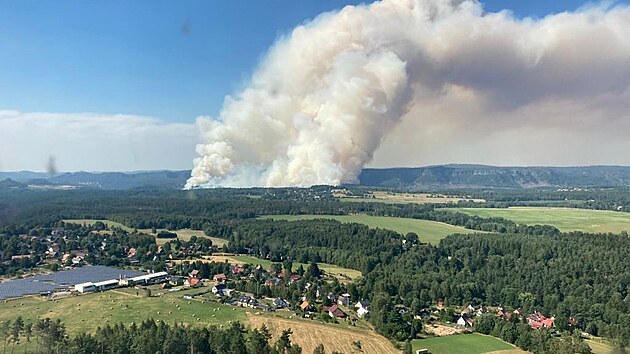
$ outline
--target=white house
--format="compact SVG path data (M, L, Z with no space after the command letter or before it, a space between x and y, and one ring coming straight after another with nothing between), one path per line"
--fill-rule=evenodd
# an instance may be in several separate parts
M364 299L357 302L355 306L357 312L357 316L360 318L364 317L368 312L369 314L369 307L370 303L369 301Z

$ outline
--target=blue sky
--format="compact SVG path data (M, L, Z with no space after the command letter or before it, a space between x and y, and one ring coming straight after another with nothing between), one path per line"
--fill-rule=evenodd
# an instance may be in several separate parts
M195 123L198 116L218 117L225 96L242 91L263 56L276 41L298 25L328 11L363 2L358 0L250 0L208 1L119 0L97 1L71 0L48 1L30 0L0 0L0 171L44 170L51 156L56 157L59 171L119 171L165 169L191 169L198 145L209 141L207 126ZM550 24L552 31L538 31L536 44L524 33L487 31L489 48L477 51L446 30L440 34L453 43L457 57L443 63L451 68L442 72L459 78L475 97L486 97L488 88L500 89L493 102L450 102L447 94L424 106L421 114L410 114L396 128L379 138L378 149L370 156L369 167L414 166L448 163L479 163L505 165L541 165L630 164L630 158L617 152L630 150L627 137L615 134L627 131L630 89L630 69L627 65L627 23L625 6L619 12L571 27L580 15L562 17ZM488 0L483 3L489 13L509 8L517 19L527 17L540 19L552 14L575 10L587 4L584 0L510 1ZM561 63L523 86L523 77L518 77L521 62L512 60L523 53L509 56L509 42L535 46L524 50L533 56L543 52L550 60L545 64ZM571 110L544 102L555 94L569 99ZM522 104L510 112L493 112L512 101ZM260 131L259 115L251 114L245 119L254 121L250 132ZM271 118L290 119L295 112L280 114L272 109ZM461 143L444 146L441 139L447 135ZM432 129L425 129L424 114L433 116ZM497 25L510 27L513 18L502 17ZM276 77L292 75L284 65ZM579 132L568 134L566 125L580 128ZM273 146L278 141L259 139L266 146ZM574 143L595 137L590 145ZM476 54L470 65L460 65ZM497 151L496 144L510 146ZM521 97L537 100L533 105ZM294 64L310 60L300 57ZM318 43L313 37L306 44ZM630 0L614 2L627 5ZM432 114L423 109L436 109ZM429 46L432 51L442 47ZM554 34L546 39L544 33Z
M46 112L120 114L147 115L174 122L193 122L197 115L216 115L226 94L234 93L245 84L256 64L275 39L300 23L317 15L358 1L315 0L311 1L248 1L108 1L104 2L3 0L0 4L0 108L28 112ZM547 14L576 9L585 2L572 0L552 1L494 1L484 1L487 11L497 11L508 6L518 17L531 16L542 17Z

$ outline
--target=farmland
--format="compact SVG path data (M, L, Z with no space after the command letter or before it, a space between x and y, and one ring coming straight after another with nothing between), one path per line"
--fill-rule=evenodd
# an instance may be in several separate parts
M525 224L529 225L544 224L555 226L562 231L579 231L595 233L606 233L608 232L617 233L630 230L630 214L622 212L592 210L586 209L558 208L536 207L512 207L504 209L492 208L448 208L444 209L482 217L500 217L511 220L519 224Z
M227 243L227 240L220 238L206 236L203 231L199 230L181 229L175 230L166 230L168 231L176 233L179 240L188 241L193 236L212 239L211 240L214 245L221 247ZM72 223L82 225L92 225L98 221L102 222L110 227L117 227L129 232L134 230L120 223L108 220L84 219L68 219L63 221L67 223ZM152 229L138 229L140 232L152 235ZM163 244L169 241L169 239L156 239L157 244ZM158 232L164 229L158 229L156 231Z
M362 196L353 196L343 192L344 191L333 191L333 195L343 202L377 202L389 204L428 204L433 203L437 204L456 203L460 201L465 201L484 202L484 199L461 198L463 197L450 196L439 194L415 193L405 193L378 191L371 191Z
M431 221L405 218L372 216L362 214L360 215L276 215L266 216L262 218L270 218L276 220L286 220L291 221L317 219L332 219L347 223L357 223L364 224L372 228L379 228L392 230L404 235L410 232L415 232L419 237L421 242L436 244L442 239L450 234L461 233L473 233L474 231L466 229L462 227L454 226L443 223Z
M358 352L357 348L353 347L352 343L359 340L361 344L361 353L368 354L381 354L400 353L387 339L371 331L367 330L353 329L332 324L325 325L306 320L294 320L275 318L263 316L248 316L248 323L254 327L259 327L265 324L276 337L283 329L290 328L293 333L291 339L303 348L303 353L312 353L316 346L322 342L327 352L337 351L344 353L351 353Z
M502 354L523 354L528 353L496 338L478 334L463 334L461 335L455 335L440 337L434 337L425 339L413 340L412 345L414 351L423 348L429 349L430 354L481 354L485 353Z

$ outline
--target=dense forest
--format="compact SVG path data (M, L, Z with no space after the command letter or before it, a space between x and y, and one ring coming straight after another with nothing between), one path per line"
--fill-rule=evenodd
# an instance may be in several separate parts
M438 247L427 245L417 246L386 264L382 264L364 276L359 287L364 295L387 298L387 302L401 303L417 311L437 301L443 301L448 305L462 306L467 304L508 307L527 314L538 311L550 316L556 316L556 322L560 328L566 329L568 318L574 318L576 327L591 334L621 339L626 343L630 343L630 239L625 235L597 235L578 233L569 233L551 236L486 234L482 235L453 235L443 240ZM387 315L381 323L377 316L371 316L376 328L387 326ZM379 302L374 301L373 306L377 309Z

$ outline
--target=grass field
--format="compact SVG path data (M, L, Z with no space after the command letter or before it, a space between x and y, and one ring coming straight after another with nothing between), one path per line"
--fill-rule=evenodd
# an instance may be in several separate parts
M438 204L453 203L464 200L478 202L483 202L486 200L480 199L464 198L439 194L413 193L404 193L392 192L376 191L370 192L365 196L358 197L349 195L340 191L332 194L343 202L377 202L389 204L425 204L434 203Z
M215 324L219 325L235 320L245 321L245 314L243 310L213 302L204 302L193 300L186 300L182 298L186 291L167 293L162 296L145 297L137 296L134 289L121 289L64 298L54 301L38 297L28 297L0 303L0 321L14 319L18 314L31 323L37 319L49 318L62 320L65 324L69 334L76 334L82 331L94 331L97 327L121 322L127 324L133 322L137 323L150 318L171 323L201 324L206 325Z
M601 341L591 340L586 340L586 342L590 347L592 350L594 354L611 354L613 353L613 349L611 345L609 343Z
M337 324L323 324L309 320L293 320L263 316L250 315L247 320L252 327L259 327L264 324L268 327L274 336L274 341L283 329L290 328L293 333L291 340L301 346L304 353L312 353L315 348L319 343L323 344L327 353L335 351L343 353L384 354L399 354L400 352L385 338L370 330L353 329ZM356 341L362 342L360 351L351 344Z
M244 255L213 255L211 256L205 256L204 259L216 262L223 262L227 261L232 264L245 264L260 265L264 268L269 270L273 263L271 261L250 256ZM318 267L322 270L331 275L335 275L342 274L353 280L363 275L360 271L352 269L339 267L335 265L324 263L318 263ZM308 268L308 264L298 263L293 263L293 270L296 270L301 264L305 270Z
M502 217L513 221L519 224L525 224L529 225L542 224L552 225L563 231L579 231L599 233L603 233L610 232L617 233L630 230L630 213L582 209L562 208L532 207L511 207L506 209L490 208L449 208L445 209L483 217Z
M179 229L177 230L166 230L168 231L176 233L181 240L188 241L193 235L198 237L209 238L215 246L222 247L229 241L221 238L206 236L204 232L200 230ZM134 230L120 223L108 220L82 219L69 219L67 220L62 220L67 223L71 223L83 225L92 225L98 221L102 222L110 227L117 227L130 232ZM169 241L169 239L156 239L156 244L163 244ZM138 231L148 234L152 234L151 229L138 229ZM156 229L157 233L158 232L164 229Z
M463 334L461 335L456 335L415 340L412 341L412 346L414 351L425 348L432 354L480 354L484 353L509 354L528 353L513 346L494 337L477 334Z
M448 235L456 233L473 233L474 231L460 227L432 221L403 218L362 215L272 215L261 217L271 219L292 221L314 219L320 218L337 220L341 222L352 223L359 223L364 224L372 228L381 228L395 231L404 235L410 232L414 232L419 235L420 241L435 244Z

